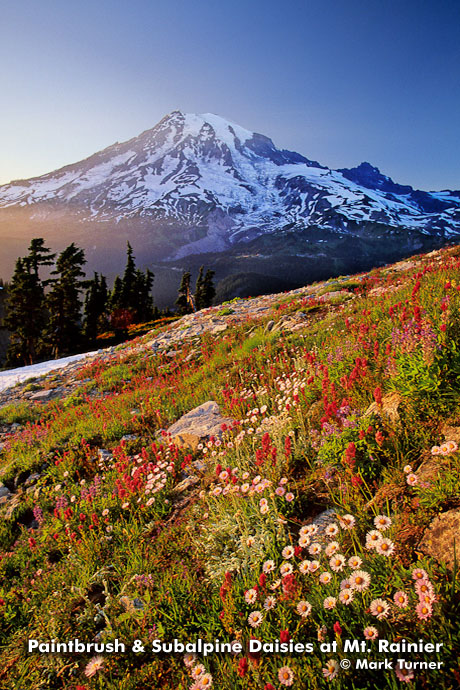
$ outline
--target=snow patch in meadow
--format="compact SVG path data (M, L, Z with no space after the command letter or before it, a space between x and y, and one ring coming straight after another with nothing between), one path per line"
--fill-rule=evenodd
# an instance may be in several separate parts
M62 368L69 364L93 355L97 354L97 350L92 352L83 353L62 358L43 362L31 365L4 371L0 371L0 391L4 390L26 380L44 375L51 371Z

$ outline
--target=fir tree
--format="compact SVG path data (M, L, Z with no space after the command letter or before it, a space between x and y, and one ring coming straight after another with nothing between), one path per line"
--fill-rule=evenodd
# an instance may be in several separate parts
M183 273L179 289L178 297L176 301L177 311L182 315L190 313L195 311L195 306L193 297L190 290L191 273L187 271Z
M209 307L212 305L216 292L213 280L214 274L215 276L215 271L208 269L204 277L202 290L203 294L203 308Z
M116 277L109 301L109 307L112 323L119 322L126 324L150 320L153 315L153 300L151 294L154 275L149 269L144 272L136 268L132 247L128 241L127 246L127 261L123 277Z
M50 249L45 246L43 238L33 238L28 248L29 253L25 260L38 280L39 274L39 266L50 266L54 264L55 254L52 254ZM49 281L45 281L41 283L45 286Z
M204 266L200 266L195 288L195 296L194 294L195 302L195 306L198 311L205 307L204 300L203 288L204 276Z
M154 275L148 268L145 273L140 270L136 270L136 318L138 322L145 322L151 320L154 312L153 305L153 299L151 295L151 290L153 285Z
M41 335L46 322L44 306L44 300L43 287L34 269L27 259L17 258L14 275L8 288L8 294L6 304L5 326L10 332L10 341L7 353L7 364L14 364L21 362L25 365L32 364L36 359L42 346Z
M87 282L87 290L85 295L83 324L82 333L85 338L91 342L95 340L103 322L107 306L107 297L108 297L106 280L104 276L94 273L93 279Z
M118 276L116 276L113 286L112 291L109 298L109 308L110 312L112 312L122 308L122 294L123 286L121 278Z
M48 330L48 338L52 349L52 353L56 358L60 354L75 350L80 340L80 293L84 287L80 279L85 275L81 268L86 262L83 250L71 243L58 257L55 269L51 274L58 277L53 280L51 289L46 300L50 315Z
M129 242L127 242L127 260L125 269L122 280L121 307L127 309L131 309L135 308L137 295L137 286L138 278L135 261L132 248Z

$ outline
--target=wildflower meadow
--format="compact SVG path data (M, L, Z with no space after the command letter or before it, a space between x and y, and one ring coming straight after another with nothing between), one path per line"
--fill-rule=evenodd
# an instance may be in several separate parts
M460 247L451 247L355 276L335 279L283 294L233 302L196 313L195 322L224 324L187 336L188 321L173 321L72 369L67 393L43 403L11 397L0 408L0 480L6 491L0 509L0 687L62 690L144 690L148 688L237 690L420 688L460 688L460 578L458 565L460 545ZM169 431L174 422L210 400L216 403L223 419L214 432L187 438ZM27 648L29 639L48 645L78 640L86 649L62 647L56 653ZM225 644L224 650L205 654L196 642ZM152 338L170 334L169 346L153 347ZM36 383L49 389L55 373ZM125 649L107 651L116 639Z

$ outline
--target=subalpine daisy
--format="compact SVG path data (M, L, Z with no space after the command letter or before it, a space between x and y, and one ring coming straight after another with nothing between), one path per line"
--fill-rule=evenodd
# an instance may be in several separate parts
M345 556L341 554L336 554L331 557L329 562L331 569L335 572L339 572L343 570L345 566L346 562Z
M255 543L255 537L251 536L249 536L246 540L246 544L248 547L252 547Z
M354 597L354 593L352 589L350 588L345 588L339 591L339 601L343 604L348 605L352 603Z
M104 666L104 660L102 656L97 656L90 659L85 668L84 673L88 678L95 676L98 672L103 670Z
M412 571L412 578L414 581L423 580L429 580L429 578L428 574L425 570L420 568L417 568Z
M299 532L300 535L312 536L316 534L318 530L317 526L313 524L308 524L310 525L306 525L302 526Z
M310 537L309 537L306 535L302 535L299 537L298 544L299 546L303 548L304 548L310 545Z
M286 559L289 559L293 557L295 552L294 547L290 545L287 546L282 549L282 557Z
M367 549L370 550L375 549L377 544L382 538L380 531L376 530L370 530L366 535L366 542L365 544Z
M422 595L433 596L434 592L432 583L428 580L417 580L415 583L415 590L419 596Z
M350 578L346 578L340 581L340 589L351 588Z
M329 681L334 679L337 675L339 671L339 663L335 660L332 659L327 662L325 667L322 670L324 677Z
M328 571L324 571L319 577L319 580L321 584L328 584L332 579L332 575Z
M402 591L399 591L394 594L393 599L393 600L395 604L398 608L406 608L408 605L408 597L406 593Z
M275 567L275 564L273 560L268 560L266 561L265 561L262 567L263 573L267 574L274 571Z
M212 687L213 683L213 680L211 674L207 673L200 677L198 681L198 690L205 690Z
M458 448L457 444L453 441L448 441L441 445L440 450L441 455L446 455L455 452Z
M316 572L320 567L320 562L316 560L312 560L310 563L309 568L309 572L312 573Z
M379 597L371 602L370 607L370 613L374 616L378 618L379 620L387 617L390 611L390 607L388 603L384 600Z
M392 523L392 519L387 516L383 515L379 515L374 518L374 524L377 530L384 531L390 527Z
M278 496L282 497L285 495L286 491L285 487L279 486L275 489L275 494Z
M194 680L197 680L206 673L206 669L204 665L202 664L198 664L193 667L191 671L191 675Z
M313 542L308 548L309 554L315 556L321 553L322 547L320 543L316 542Z
M365 571L361 570L356 570L349 576L350 587L358 591L365 591L369 586L371 581L371 577L369 573Z
M430 618L432 614L432 608L431 604L420 601L417 605L415 610L419 620L426 620Z
M294 674L292 670L289 666L285 666L280 668L278 672L278 678L281 684L285 686L292 686L294 681Z
M269 512L269 508L268 504L264 504L260 506L260 512L262 515L267 513Z
M326 597L326 598L323 603L324 608L327 610L331 610L335 608L337 602L336 598L332 597Z
M350 568L355 570L360 568L362 564L362 559L357 556L353 556L348 559L348 565Z
M308 560L303 560L299 565L299 571L303 574L305 575L309 573L310 567L310 561Z
M410 486L415 486L418 482L418 478L416 474L412 473L411 473L407 475L406 479L406 483Z
M183 660L186 667L189 668L196 662L196 654L190 653L188 653L184 655Z
M280 574L284 577L287 575L291 574L293 571L293 567L291 563L287 562L283 562L280 567Z
M257 599L258 593L256 589L252 588L252 589L247 590L244 595L245 601L249 604L250 604L254 603Z
M412 467L411 465L407 465L403 468L403 472L406 474L408 474L412 472Z
M376 550L378 554L388 556L392 555L395 547L393 542L387 538L383 538L376 544Z
M355 526L356 522L356 520L353 515L347 514L337 518L339 519L339 523L342 529L347 530L351 529Z
M364 630L363 632L365 639L369 640L373 640L378 638L378 630L373 626L367 626Z
M310 614L312 607L310 603L306 601L300 601L297 605L296 609L299 615L304 618L308 616Z
M251 627L255 628L259 627L263 620L263 614L259 611L257 610L248 615L248 621Z
M326 536L328 537L332 537L336 535L337 534L339 530L338 526L334 523L329 523L331 524L327 525L324 531Z
M270 595L265 600L263 605L265 610L269 611L273 609L276 605L276 599L274 596Z
M395 673L398 679L403 682L411 682L414 678L414 673L412 669L406 669L403 665L400 660L395 667Z
M340 547L338 542L334 541L332 541L326 546L325 551L326 556L330 557L336 553L339 549Z

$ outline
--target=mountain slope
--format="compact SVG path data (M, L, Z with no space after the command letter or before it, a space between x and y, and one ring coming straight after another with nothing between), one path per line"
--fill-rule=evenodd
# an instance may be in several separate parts
M460 524L460 416L459 289L460 249L457 245L363 274L207 309L159 327L139 339L105 350L37 380L0 391L0 688L36 690L170 690L285 690L348 688L394 690L399 687L458 689L460 653L458 543ZM251 640L267 644L261 654L248 646ZM216 640L233 647L221 653L214 647ZM195 649L175 646L199 642L210 646ZM105 647L118 639L126 649ZM279 652L278 640L293 642Z
M173 260L197 254L227 252L235 246L269 236L282 237L288 232L299 238L292 256L315 249L321 240L329 247L331 239L366 236L372 240L404 231L405 252L442 242L460 232L460 192L422 192L397 184L365 162L355 169L331 170L294 152L277 149L269 138L246 130L213 114L195 115L175 111L161 120L155 127L124 143L117 143L82 161L40 177L0 186L0 238L6 239L43 235L53 242L78 241L94 256L94 263L102 256L108 267L129 237L147 262ZM239 262L231 255L232 267Z

